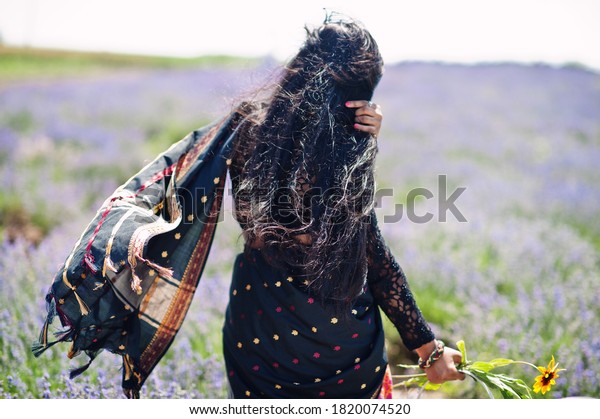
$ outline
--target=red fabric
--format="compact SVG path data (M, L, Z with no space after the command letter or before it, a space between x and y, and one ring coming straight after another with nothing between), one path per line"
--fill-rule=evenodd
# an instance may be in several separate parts
M378 399L393 399L393 385L392 374L389 365L387 366L382 385L381 390L379 394Z

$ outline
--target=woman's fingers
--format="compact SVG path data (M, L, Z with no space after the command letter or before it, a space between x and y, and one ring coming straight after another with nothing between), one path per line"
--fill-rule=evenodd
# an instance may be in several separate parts
M452 380L464 380L465 374L460 372L456 369L456 365L459 365L462 361L462 355L458 350L451 348L446 347L445 351L450 355L446 360L450 374L449 374Z
M375 136L379 131L379 127L375 125L356 123L353 125L355 129L372 134Z
M373 102L364 100L358 100L354 101L346 101L346 107L356 109L356 116L365 115L369 115L369 116L381 118L382 114L381 111L381 107L377 104Z
M345 103L346 107L351 108L358 108L369 107L369 104L374 105L376 105L374 103L366 100L350 100L352 101L348 101Z
M346 102L346 107L356 109L355 114L355 121L354 128L361 131L369 133L376 137L378 134L381 127L382 118L382 114L380 106L370 101L362 100L355 100Z
M432 364L431 367L426 370L427 376L430 382L434 384L440 384L447 381L456 380L464 380L465 374L457 370L456 365L460 364L462 360L462 357L460 352L452 348L446 347L443 356Z

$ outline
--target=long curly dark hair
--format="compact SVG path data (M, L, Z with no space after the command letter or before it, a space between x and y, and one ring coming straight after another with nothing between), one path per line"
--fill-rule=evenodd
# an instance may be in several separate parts
M311 293L324 301L334 301L338 307L347 307L363 290L367 270L366 251L366 223L374 201L374 161L377 149L375 138L354 128L354 110L344 106L347 100L370 100L383 72L383 61L374 38L360 23L349 20L333 22L329 17L322 26L311 30L306 27L307 39L295 57L284 67L282 76L266 103L244 107L245 121L238 137L238 145L250 144L254 146L244 167L238 190L238 216L247 221L244 233L249 240L260 238L269 259L293 271L303 278ZM311 239L302 243L295 239L299 234Z

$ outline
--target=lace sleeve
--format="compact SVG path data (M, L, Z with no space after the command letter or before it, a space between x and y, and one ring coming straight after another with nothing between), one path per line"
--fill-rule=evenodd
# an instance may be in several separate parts
M399 332L404 344L409 350L413 350L434 339L434 335L424 318L410 290L404 273L385 243L377 224L377 220L374 210L370 218L367 246L368 268L367 281L374 295L375 300Z

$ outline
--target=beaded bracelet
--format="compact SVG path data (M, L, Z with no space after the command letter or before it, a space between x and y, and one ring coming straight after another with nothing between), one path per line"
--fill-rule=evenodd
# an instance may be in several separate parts
M444 352L445 345L443 341L439 340L436 340L436 347L434 350L426 360L418 359L418 364L421 369L426 369L431 367L434 362L441 358Z

